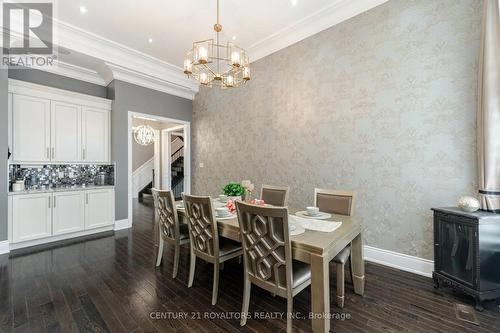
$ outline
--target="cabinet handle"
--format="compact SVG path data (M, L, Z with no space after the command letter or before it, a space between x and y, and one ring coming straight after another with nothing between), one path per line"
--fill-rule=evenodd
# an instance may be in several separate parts
M52 198L48 197L48 207L50 210L51 206L51 199Z
M86 204L88 204L88 194L86 194Z
M50 159L50 150L48 146L46 149L46 155L47 159Z
M53 200L53 208L56 208L56 198L54 195Z

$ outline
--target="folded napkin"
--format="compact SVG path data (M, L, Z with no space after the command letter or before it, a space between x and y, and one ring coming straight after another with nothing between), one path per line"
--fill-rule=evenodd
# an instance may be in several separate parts
M291 223L295 223L299 225L308 230L318 231L323 232L333 232L342 225L342 222L338 222L321 220L305 218L303 218L293 215L289 215L289 220Z

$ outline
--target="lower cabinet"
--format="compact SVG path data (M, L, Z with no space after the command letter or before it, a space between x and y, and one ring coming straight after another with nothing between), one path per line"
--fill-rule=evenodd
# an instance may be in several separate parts
M74 232L83 231L85 227L85 217L84 192L80 191L71 191L69 192L57 192L53 194L53 235L60 235Z
M12 243L19 243L47 238L47 242L51 242L50 237L65 235L71 237L70 233L76 233L103 227L114 225L114 189L102 189L46 193L21 194L12 196L10 217L12 234Z
M20 242L38 239L52 236L52 193L41 193L37 194L17 195L12 198L12 207L13 211L12 218L12 242Z
M110 225L114 223L113 210L115 209L110 209L110 207L114 207L114 192L109 190L104 189L102 190L90 190L86 191L85 196L85 229L91 229Z

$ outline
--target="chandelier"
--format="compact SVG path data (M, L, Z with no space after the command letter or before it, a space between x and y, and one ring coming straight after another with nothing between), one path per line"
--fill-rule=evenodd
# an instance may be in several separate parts
M154 141L154 130L151 126L147 125L139 125L134 131L134 138L136 142L140 145L146 146L151 145Z
M222 30L222 26L219 22L220 11L219 0L217 0L217 23L213 26L216 33L216 39L209 39L193 43L192 49L187 52L184 62L184 72L188 77L192 77L201 84L209 87L218 86L223 89L237 87L249 80L250 80L250 62L245 50L230 42L222 45L219 40L219 34Z

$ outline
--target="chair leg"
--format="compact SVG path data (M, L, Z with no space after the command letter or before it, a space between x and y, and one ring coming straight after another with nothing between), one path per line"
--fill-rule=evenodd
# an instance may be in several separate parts
M156 263L156 267L157 267L161 264L163 252L164 244L164 242L162 238L160 238L159 243L157 257Z
M196 261L196 257L193 251L191 251L190 256L191 256L190 261L190 267L189 274L188 287L192 287L194 278L195 269Z
M214 265L213 285L212 301L212 305L216 305L217 301L218 293L219 275L219 271L220 267L218 262L217 261Z
M354 286L353 274L353 271L352 266L353 268L352 261L352 256L350 255L348 259L349 264L349 268L350 274L351 282Z
M243 296L242 311L241 316L240 325L243 326L246 324L248 311L249 311L249 303L251 291L251 283L245 271L244 285Z
M287 333L292 333L292 323L293 305L293 298L292 296L288 296L287 299Z
M344 264L336 264L337 268L337 304L339 308L343 308L344 306L344 299L345 295L344 284L344 273L345 269L344 268Z
M176 243L178 244L175 244L174 260L173 273L173 278L175 279L177 275L178 271L179 260L180 252L180 244Z

